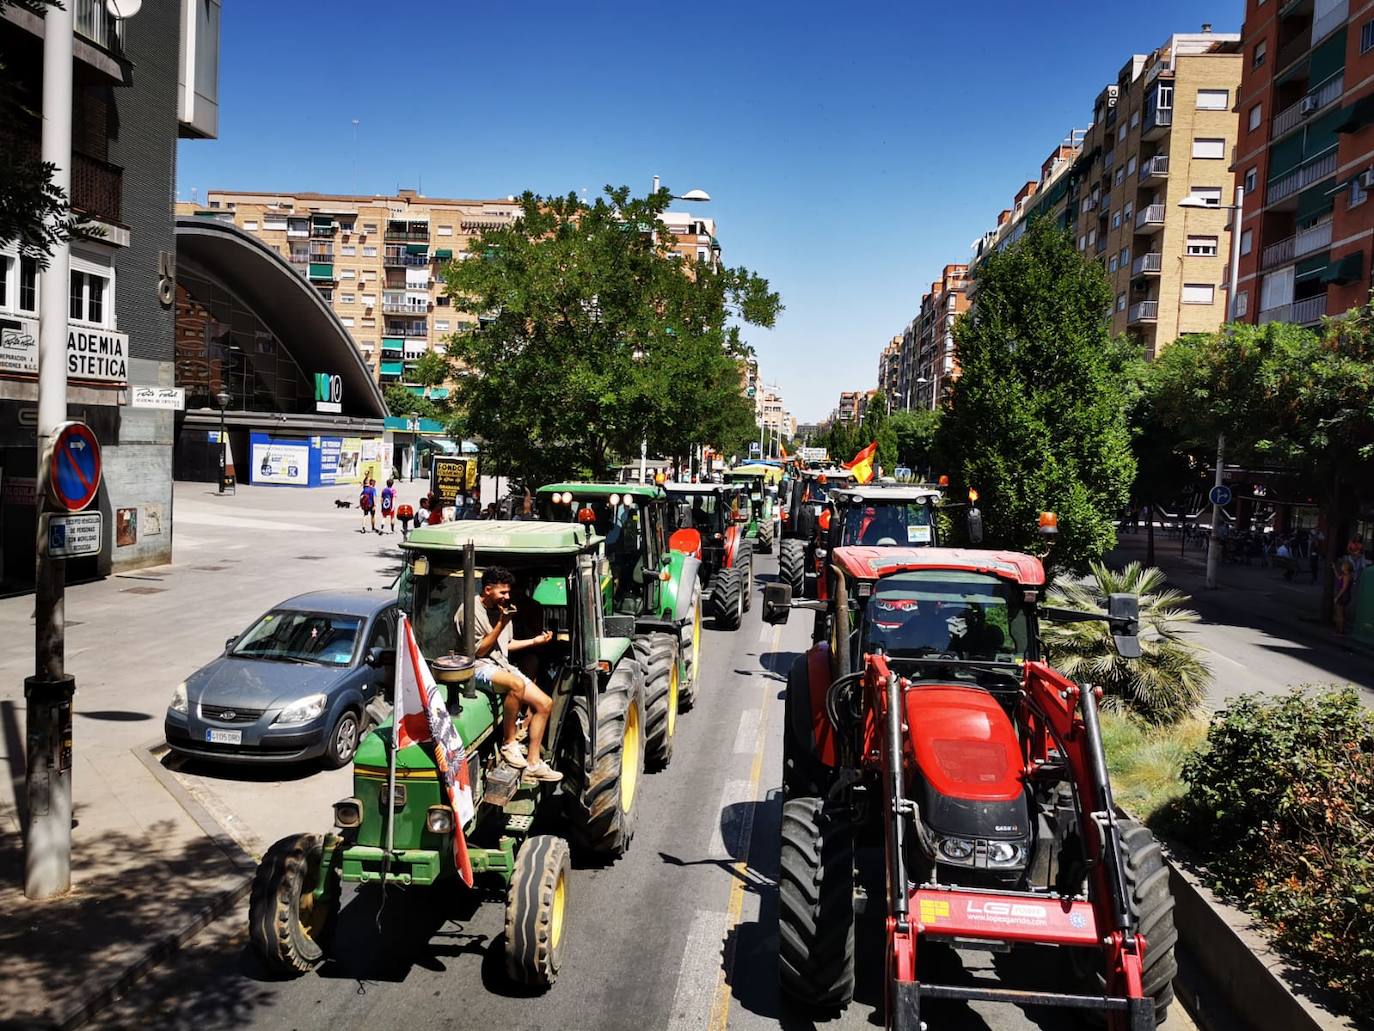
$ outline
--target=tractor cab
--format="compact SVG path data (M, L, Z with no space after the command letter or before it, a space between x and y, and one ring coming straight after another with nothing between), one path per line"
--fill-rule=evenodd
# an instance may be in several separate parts
M670 504L672 530L669 540L669 547L696 555L700 562L699 574L706 606L714 614L717 625L725 629L736 629L752 601L754 541L744 533L750 517L748 491L744 485L736 483L719 484L670 482L665 485Z
M779 505L778 489L784 478L781 466L761 463L753 463L736 467L725 472L725 483L730 484L740 484L746 488L749 518L745 530L745 535L754 541L755 552L766 554L771 553L778 529Z

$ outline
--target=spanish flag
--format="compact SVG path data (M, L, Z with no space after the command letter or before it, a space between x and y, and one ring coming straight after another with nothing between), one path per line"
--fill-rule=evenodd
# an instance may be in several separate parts
M866 484L873 478L874 472L873 462L876 451L877 444L875 440L855 456L851 461L844 463L844 467L852 472L857 483Z
M785 446L784 448L779 441L779 448L780 456L781 460L786 461L789 457L786 451Z

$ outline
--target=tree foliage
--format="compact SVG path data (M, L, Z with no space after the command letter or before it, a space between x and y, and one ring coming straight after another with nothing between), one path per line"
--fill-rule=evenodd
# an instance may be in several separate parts
M988 258L977 272L977 305L955 322L954 333L961 374L947 394L937 445L948 464L952 497L961 499L970 486L979 489L988 543L1041 554L1047 549L1037 532L1038 512L1051 509L1059 514L1059 533L1049 559L1057 566L1080 570L1115 544L1114 519L1127 501L1134 470L1126 421L1127 392L1122 382L1121 352L1108 333L1111 289L1100 267L1076 253L1068 236L1044 220L1036 220L1018 242Z
M634 199L627 188L607 188L605 196L589 204L574 197L523 196L521 217L511 226L485 230L470 243L467 255L447 267L445 278L455 309L479 316L480 325L454 335L448 352L459 364L456 395L468 428L499 463L536 482L583 474L605 475L617 460L637 457L642 436L654 455L685 455L694 444L706 443L723 450L756 434L751 403L741 396L739 362L749 355L736 323L773 326L782 305L763 278L747 270L698 262L687 268L670 250L659 217L671 200L667 191Z
M923 475L940 475L936 469L935 444L940 417L939 410L922 409L900 410L892 414L888 424L895 437L897 464L908 467Z

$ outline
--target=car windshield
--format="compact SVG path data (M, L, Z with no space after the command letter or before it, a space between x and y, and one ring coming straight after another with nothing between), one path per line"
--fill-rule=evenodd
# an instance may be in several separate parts
M922 501L870 501L855 505L846 512L842 533L841 545L891 546L933 545L932 512L930 505Z
M363 618L358 616L282 610L274 610L261 617L236 643L231 653L235 657L336 666L347 666L352 659Z
M1024 658L1028 647L1028 620L1021 587L992 575L954 570L920 570L894 574L880 579L866 607L864 621L866 647L870 650L880 649L894 657L949 655L962 659L989 661L1015 661Z

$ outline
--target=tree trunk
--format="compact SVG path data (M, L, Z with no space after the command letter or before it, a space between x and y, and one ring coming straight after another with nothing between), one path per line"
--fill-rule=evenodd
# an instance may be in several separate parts
M1332 488L1325 511L1326 533L1324 564L1321 580L1322 588L1319 604L1319 618L1328 625L1333 621L1334 602L1335 565L1342 553L1346 540L1346 527L1342 515L1340 482L1338 478L1333 480Z
M1146 512L1147 536L1146 566L1154 566L1155 560L1154 503L1149 503L1144 506Z

